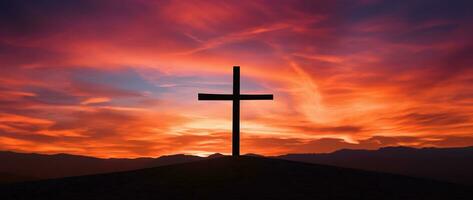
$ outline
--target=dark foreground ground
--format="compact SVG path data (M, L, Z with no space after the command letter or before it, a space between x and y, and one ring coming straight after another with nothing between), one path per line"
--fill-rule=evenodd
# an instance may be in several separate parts
M446 183L394 175L296 162L274 159L251 157L243 157L236 159L229 157L222 157L202 161L124 172L48 180L13 184L0 186L0 199L4 200L13 199L336 199L414 199L418 200L425 199L473 199L472 191L462 186Z

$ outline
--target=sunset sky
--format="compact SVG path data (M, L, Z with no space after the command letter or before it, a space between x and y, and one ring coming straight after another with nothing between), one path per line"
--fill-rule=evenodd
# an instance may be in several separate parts
M275 101L246 101L241 103L241 152L268 155L329 152L344 148L361 149L376 149L383 146L448 147L473 145L473 1L415 0L403 1L355 0L287 1L225 1L69 0L6 0L0 2L0 150L43 153L65 153L103 157L136 157L183 153L204 156L216 152L231 153L231 102L197 102L197 92L232 93L232 65L241 65L242 93L273 93Z

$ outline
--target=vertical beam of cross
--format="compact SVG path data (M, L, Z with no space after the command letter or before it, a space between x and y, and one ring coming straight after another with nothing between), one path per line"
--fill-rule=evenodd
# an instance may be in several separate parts
M240 68L236 66L233 69L233 94L232 117L232 155L237 156L241 155L240 154L240 98L239 100L240 92Z
M232 101L232 156L237 158L240 154L240 100L273 100L273 94L240 94L240 70L239 66L233 66L233 94L212 94L198 93L198 100L208 100L212 101L217 100L221 100Z

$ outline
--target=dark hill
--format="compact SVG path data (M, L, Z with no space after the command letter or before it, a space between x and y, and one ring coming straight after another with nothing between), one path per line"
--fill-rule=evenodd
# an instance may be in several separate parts
M385 172L426 178L452 182L457 183L473 185L473 147L451 148L421 148L421 149L405 147L386 147L378 150L350 150L346 149L326 154L294 154L279 156L278 158L296 161L330 165L344 167L374 171Z
M404 199L472 199L471 191L457 185L402 176L342 168L274 159L244 156L238 159L223 157L188 163L151 168L134 171L48 180L13 184L0 187L0 199L4 200L15 199L175 199Z
M30 180L35 179L41 179L60 178L70 176L75 176L124 171L139 169L158 166L188 162L200 160L205 158L196 156L186 155L182 155L162 156L158 158L117 159L103 159L91 157L66 154L47 155L32 153L20 153L5 151L0 151L0 179L0 183L5 182Z
M387 147L376 150L351 150L347 149L325 154L294 154L279 156L277 158L310 163L330 165L342 167L392 173L464 184L473 185L473 151L473 147L451 148L424 148L420 149L404 147ZM158 158L120 159L102 159L90 157L64 154L48 155L7 152L0 151L0 183L4 182L21 181L35 179L59 178L64 177L133 170L194 161L203 160L207 158L182 154L167 156L162 156ZM216 158L224 156L220 154L212 154L209 158ZM248 156L261 156L254 154L248 154Z
M17 182L28 181L35 180L38 178L33 177L29 177L21 175L19 175L8 173L0 172L0 184L9 183Z

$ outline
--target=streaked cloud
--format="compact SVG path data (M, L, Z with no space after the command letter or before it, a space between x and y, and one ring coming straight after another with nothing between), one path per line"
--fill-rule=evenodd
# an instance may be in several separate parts
M180 153L209 154L215 152L230 153L231 112L229 102L197 102L197 92L231 93L231 65L242 65L242 92L274 92L275 102L242 102L242 151L272 155L299 152L328 152L343 148L375 148L394 145L421 146L472 146L473 116L473 53L471 1L448 1L303 1L277 2L265 0L251 1L152 1L143 0L95 1L89 0L69 1L24 0L0 2L0 149L5 150L50 153L62 152L105 157L133 157Z

